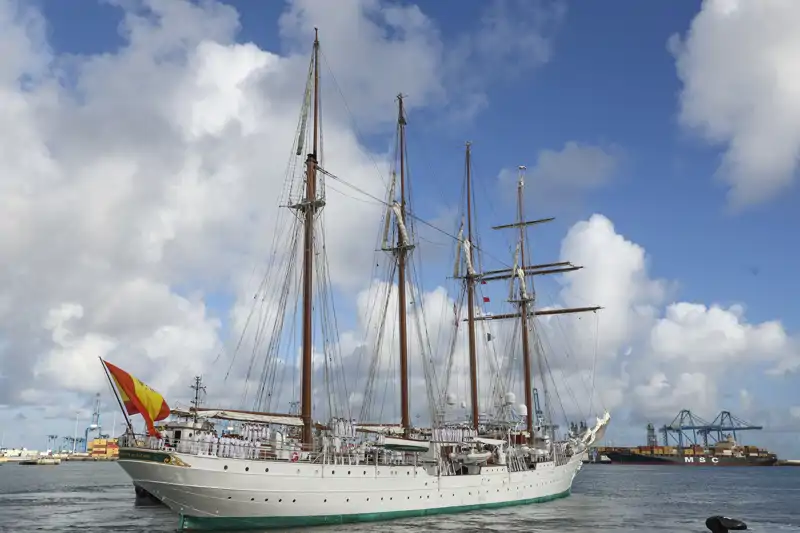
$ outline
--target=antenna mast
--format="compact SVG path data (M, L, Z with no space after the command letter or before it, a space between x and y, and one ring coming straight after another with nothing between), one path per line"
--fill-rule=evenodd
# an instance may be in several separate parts
M198 410L200 406L201 402L201 394L204 394L206 391L206 387L202 383L202 376L195 376L194 382L190 387L194 392L194 397L191 403L194 408L194 422L196 423L198 419Z
M302 384L301 415L303 422L302 443L309 449L313 448L312 393L312 382L313 324L312 320L313 296L314 218L320 203L316 195L318 160L319 128L319 51L318 31L315 27L315 38L313 48L314 83L313 104L313 144L312 153L308 154L306 161L306 181L305 198L300 207L304 212L304 223L303 290L303 319L302 364Z
M468 299L468 339L471 395L472 423L474 429L478 430L479 418L478 389L477 378L477 360L475 326L475 286L476 274L474 268L473 237L472 230L472 202L471 179L471 142L467 142L465 153L466 181L466 209L468 234L467 238L468 248L466 256L467 268L465 280Z

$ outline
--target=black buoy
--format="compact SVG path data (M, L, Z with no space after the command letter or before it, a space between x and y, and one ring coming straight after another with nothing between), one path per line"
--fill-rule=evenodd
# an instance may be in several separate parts
M747 524L742 521L728 517L716 515L709 517L706 521L706 527L713 533L725 533L729 531L744 530L748 529Z

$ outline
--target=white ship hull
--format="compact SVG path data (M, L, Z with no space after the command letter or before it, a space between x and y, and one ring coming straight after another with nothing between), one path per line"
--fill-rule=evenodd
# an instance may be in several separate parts
M578 454L564 464L557 466L552 462L537 463L535 469L511 473L506 466L484 466L479 474L437 476L434 470L412 465L318 464L301 462L234 459L131 448L122 448L119 463L138 486L143 488L180 515L180 529L234 529L274 528L382 520L445 513L453 513L548 501L569 495L574 477L582 465Z

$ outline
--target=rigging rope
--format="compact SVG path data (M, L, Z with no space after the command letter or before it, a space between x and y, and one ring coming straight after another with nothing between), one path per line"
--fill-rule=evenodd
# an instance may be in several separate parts
M318 168L320 172L342 184L368 197L374 201L386 207L392 207L390 204L355 185L322 168ZM442 234L456 242L460 242L458 237L416 215L407 208L405 214L407 219L412 219ZM500 264L511 269L512 265L494 256L485 250L481 250L482 253L496 261ZM477 245L473 248L478 250Z

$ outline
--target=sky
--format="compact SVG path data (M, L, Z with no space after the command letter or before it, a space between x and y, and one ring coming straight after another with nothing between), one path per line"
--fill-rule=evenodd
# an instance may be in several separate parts
M80 7L55 0L0 0L0 211L0 428L5 446L45 447L47 434L72 435L77 413L81 433L88 424L95 393L101 393L104 426L116 407L97 358L103 356L161 391L170 402L186 402L192 375L202 374L215 401L241 401L245 370L232 354L255 290L252 272L264 268L296 130L315 25L321 31L325 169L372 195L384 198L400 92L405 95L414 214L437 227L421 227L419 253L426 263L420 298L435 331L443 332L453 301L451 238L457 230L465 141L471 141L481 248L494 269L511 263L507 236L499 237L488 227L513 221L517 166L527 166L525 206L530 217L557 217L532 234L536 262L571 260L584 270L537 281L539 303L550 306L602 305L597 317L542 325L545 334L562 329L567 340L552 340L554 353L573 345L573 367L553 383L594 382L579 412L608 408L614 417L605 441L615 444L644 445L646 423L667 424L683 408L711 421L721 409L766 428L746 438L790 458L800 457L800 320L792 275L797 268L797 156L800 146L800 73L794 59L800 51L800 4L791 0L675 2L464 1L304 0L277 2L158 0L82 0ZM325 210L327 250L341 331L338 349L348 373L369 331L370 295L380 286L370 275L383 206L332 180ZM482 312L500 312L506 288L493 287Z

